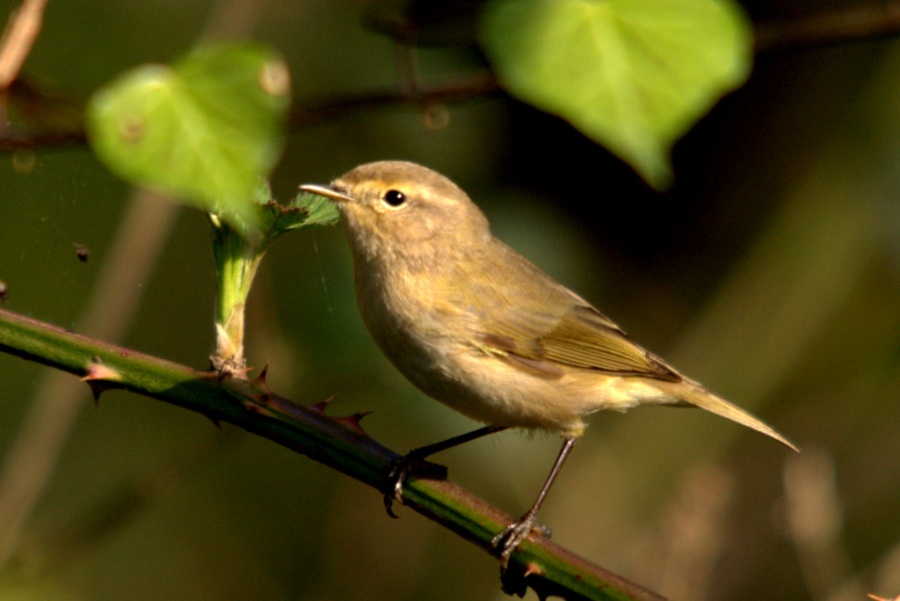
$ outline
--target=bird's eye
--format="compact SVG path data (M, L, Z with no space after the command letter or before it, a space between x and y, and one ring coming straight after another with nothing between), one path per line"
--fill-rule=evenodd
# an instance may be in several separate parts
M391 189L384 193L383 200L386 204L392 207L399 207L405 203L406 203L407 199L406 195L402 192L395 189Z

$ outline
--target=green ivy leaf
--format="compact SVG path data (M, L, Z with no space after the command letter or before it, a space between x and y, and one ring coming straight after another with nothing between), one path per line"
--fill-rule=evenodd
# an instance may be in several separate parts
M285 118L290 99L288 69L278 55L268 48L247 43L210 45L199 48L171 66L147 65L133 69L98 91L89 103L87 126L90 142L96 153L112 171L127 181L178 197L185 202L222 216L245 229L246 225L258 226L258 213L253 205L254 190L260 178L266 177L278 158L283 144Z
M290 206L304 209L308 214L302 226L322 226L333 225L337 223L339 219L339 214L337 209L333 202L324 197L318 195L307 193L299 193Z
M333 203L323 197L307 193L301 193L291 202L287 206L283 206L273 199L269 199L261 206L263 214L262 219L266 231L267 243L275 240L284 233L312 226L324 226L336 224L340 215Z
M559 115L622 158L656 188L665 188L671 180L670 150L673 144L724 94L745 82L753 61L751 28L737 5L730 0L492 0L484 11L481 30L484 48L500 80L509 92L541 109Z

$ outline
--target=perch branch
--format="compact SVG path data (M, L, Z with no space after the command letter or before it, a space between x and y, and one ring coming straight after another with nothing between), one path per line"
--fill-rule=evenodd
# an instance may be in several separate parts
M325 415L323 406L301 406L268 390L264 374L252 381L237 374L230 375L197 370L65 330L0 308L0 351L80 376L98 397L105 390L120 389L147 396L203 414L216 422L228 422L309 457L379 490L391 464L399 455L363 433L356 416L335 419ZM546 539L532 536L513 555L502 583L506 592L522 595L530 586L543 598L550 594L576 599L661 601L662 597L577 556ZM412 477L405 482L403 504L490 552L492 535L512 520L509 516L441 476Z

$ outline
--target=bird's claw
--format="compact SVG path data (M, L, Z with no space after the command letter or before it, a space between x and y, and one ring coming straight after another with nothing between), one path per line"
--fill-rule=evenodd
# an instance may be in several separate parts
M447 475L447 469L443 466L427 462L414 451L396 459L391 463L382 488L384 494L383 498L385 509L389 516L396 519L398 517L392 508L395 501L403 504L403 487L408 475L414 470L421 476L444 479Z
M505 570L508 564L509 558L523 540L533 531L537 531L542 537L549 538L552 533L550 528L536 522L535 516L526 516L521 519L508 525L500 532L491 539L491 546L496 550L501 562L501 568Z
M403 484L410 469L411 465L408 454L392 462L385 480L384 492L384 496L383 500L386 511L391 518L397 519L398 517L392 508L394 501L402 502L402 494Z

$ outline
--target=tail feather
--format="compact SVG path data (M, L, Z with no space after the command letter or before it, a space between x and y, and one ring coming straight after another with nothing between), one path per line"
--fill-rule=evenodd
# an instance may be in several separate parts
M693 386L689 389L684 385L689 383L685 382L678 385L677 396L688 405L694 406L708 411L757 431L770 437L796 452L800 451L794 444L778 432L746 411L708 391L700 385L692 382ZM684 394L689 390L690 394Z

